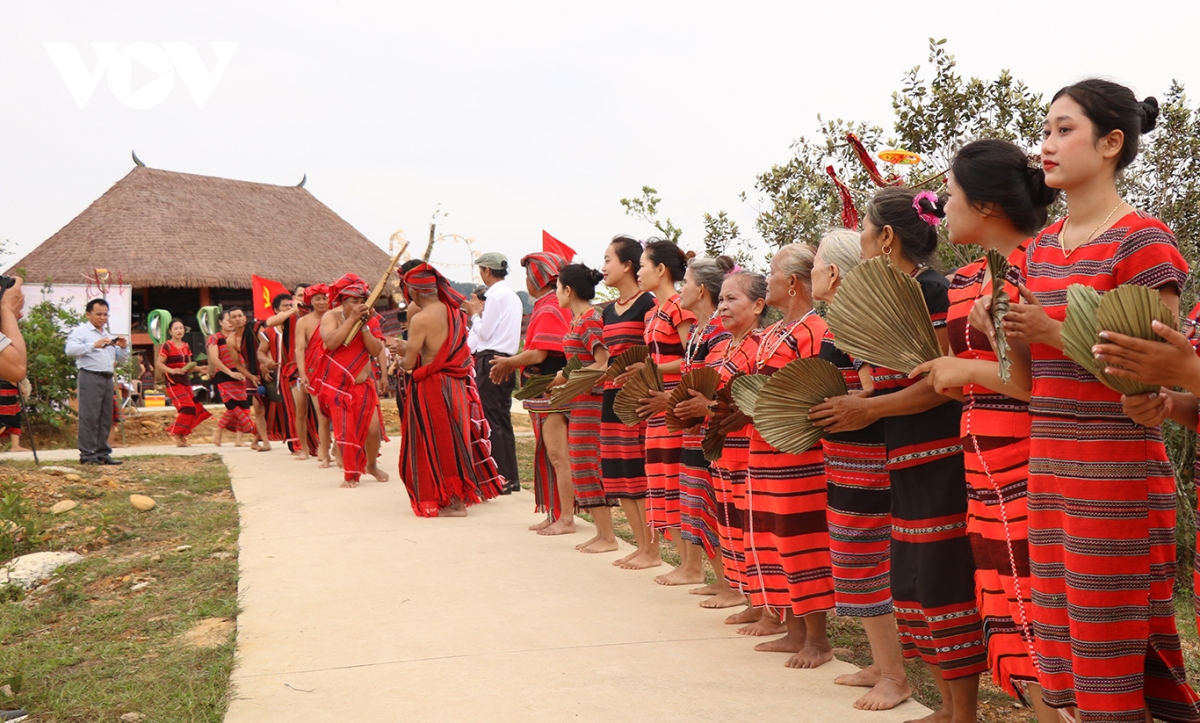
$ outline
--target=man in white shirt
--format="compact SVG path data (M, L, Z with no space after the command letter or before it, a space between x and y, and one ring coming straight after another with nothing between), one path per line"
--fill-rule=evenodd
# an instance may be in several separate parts
M504 280L508 273L508 262L504 255L493 251L480 256L477 263L482 281L487 287L484 303L472 297L462 304L462 308L472 319L467 341L475 358L476 383L489 425L493 457L501 474L506 479L505 494L520 490L514 435L511 418L512 393L515 386L515 374L511 375L501 384L492 383L490 360L497 356L511 356L519 352L523 306L521 300Z
M108 439L112 423L114 398L113 376L114 364L128 358L128 340L123 337L113 338L105 329L108 320L109 306L103 298L89 300L86 306L86 321L70 332L65 344L65 353L74 359L77 367L78 443L81 464L120 465L121 461L112 459Z

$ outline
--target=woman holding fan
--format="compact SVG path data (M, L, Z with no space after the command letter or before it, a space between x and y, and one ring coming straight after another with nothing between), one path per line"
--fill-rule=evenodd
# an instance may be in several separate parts
M180 448L190 446L186 438L203 422L212 416L205 407L196 401L190 380L190 364L193 368L191 347L183 340L187 328L181 319L173 319L169 325L169 339L160 347L156 361L156 370L163 375L167 397L177 410L176 418L166 431Z

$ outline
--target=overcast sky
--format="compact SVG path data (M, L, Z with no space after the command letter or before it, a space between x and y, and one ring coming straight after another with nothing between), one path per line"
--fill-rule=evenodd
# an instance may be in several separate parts
M787 161L790 141L817 128L817 114L891 125L890 95L907 69L926 62L928 37L947 38L963 75L993 78L1005 67L1043 94L1090 74L1125 82L1141 95L1163 93L1173 77L1200 93L1200 10L1191 2L1025 2L977 3L621 1L358 2L291 2L6 3L0 18L0 237L13 247L5 266L57 231L132 168L131 148L151 167L283 185L295 184L307 173L310 192L385 249L389 235L400 229L423 251L430 215L441 204L440 231L474 238L478 251L499 250L515 261L539 247L543 227L576 249L594 266L613 233L650 236L652 228L626 216L617 200L651 184L660 191L663 213L684 229L684 247L701 248L703 213L726 209L749 231L756 211L737 199L770 164ZM155 70L139 62L166 59L163 43L191 44L209 73L219 62L211 43L237 43L201 109L185 81L178 44L170 64ZM99 61L91 43L120 44L81 109L45 43L70 43L81 69L92 72ZM466 248L452 245L433 256L453 278L467 279Z

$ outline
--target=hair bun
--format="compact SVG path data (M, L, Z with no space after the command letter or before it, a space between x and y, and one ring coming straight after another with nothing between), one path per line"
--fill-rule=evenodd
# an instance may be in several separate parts
M733 270L737 264L734 259L726 255L720 255L714 260L724 273L727 274Z
M603 280L604 276L600 270L587 268L589 280L594 284L599 284Z
M936 203L932 201L927 197L922 196L918 200L921 210L938 218L945 218L944 208L945 204L945 197L938 196Z
M683 253L683 257L685 261L690 260L696 256L696 252L692 250L689 250Z
M1159 104L1156 98L1151 96L1144 99L1140 104L1142 115L1141 131L1143 134L1149 132L1155 128L1159 111Z
M1039 167L1028 167L1028 179L1030 190L1030 199L1035 207L1045 207L1054 203L1060 193L1059 189L1048 187L1045 182L1045 171Z

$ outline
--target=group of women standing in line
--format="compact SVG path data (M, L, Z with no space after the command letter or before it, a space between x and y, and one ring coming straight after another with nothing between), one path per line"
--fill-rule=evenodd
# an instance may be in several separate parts
M1186 681L1173 604L1176 484L1159 426L1166 417L1197 427L1200 359L1187 336L1161 326L1162 344L1105 333L1094 351L1113 373L1184 390L1122 398L1062 353L1068 285L1081 282L1103 292L1131 283L1154 288L1176 312L1188 271L1171 230L1120 199L1115 178L1137 156L1138 136L1154 127L1158 105L1112 82L1089 79L1060 90L1050 106L1039 165L1007 141L983 140L968 144L954 157L943 196L898 186L879 190L867 204L861 231L833 230L815 246L796 242L775 252L767 276L736 268L727 258L689 258L672 242L614 238L599 273L543 252L523 258L536 303L523 354L497 362L496 374L557 372L570 354L599 369L634 344L646 344L667 390L642 400L643 424L628 428L613 411L617 392L637 364L559 410L542 398L527 402L537 433L537 505L548 518L534 527L542 535L573 531L572 511L589 512L598 535L577 547L586 553L616 550L610 506L621 504L637 539L637 550L613 564L630 570L658 566L661 534L673 540L682 564L655 579L665 585L702 583L707 559L720 579L696 590L708 608L748 606L725 620L749 635L784 635L757 648L791 653L789 667L817 667L833 657L825 631L828 612L862 618L874 664L836 682L870 688L855 707L886 710L910 696L903 658L922 659L937 682L943 702L933 721L974 722L979 675L989 670L998 686L1033 708L1040 720L1200 722L1200 699ZM944 355L906 374L848 357L814 306L833 303L842 280L862 260L880 256L918 282ZM826 437L802 455L773 449L742 410L694 392L673 411L681 418L707 418L706 423L678 433L666 427L667 395L692 368L712 367L725 385L737 374L773 374L795 359L824 358L842 371L849 393L813 406L808 415ZM944 218L951 243L996 250L1011 262L1007 279L992 279L982 258L947 276L931 266ZM1011 303L1001 331L993 328L988 305L996 283L1003 283ZM718 424L726 439L719 459L709 464L700 446L707 424ZM1002 383L994 343L1002 330L1010 347L1011 377ZM600 280L619 294L600 314L590 305ZM1046 228L1048 209L1062 191L1067 194L1067 216ZM761 329L767 306L779 311L781 319Z

